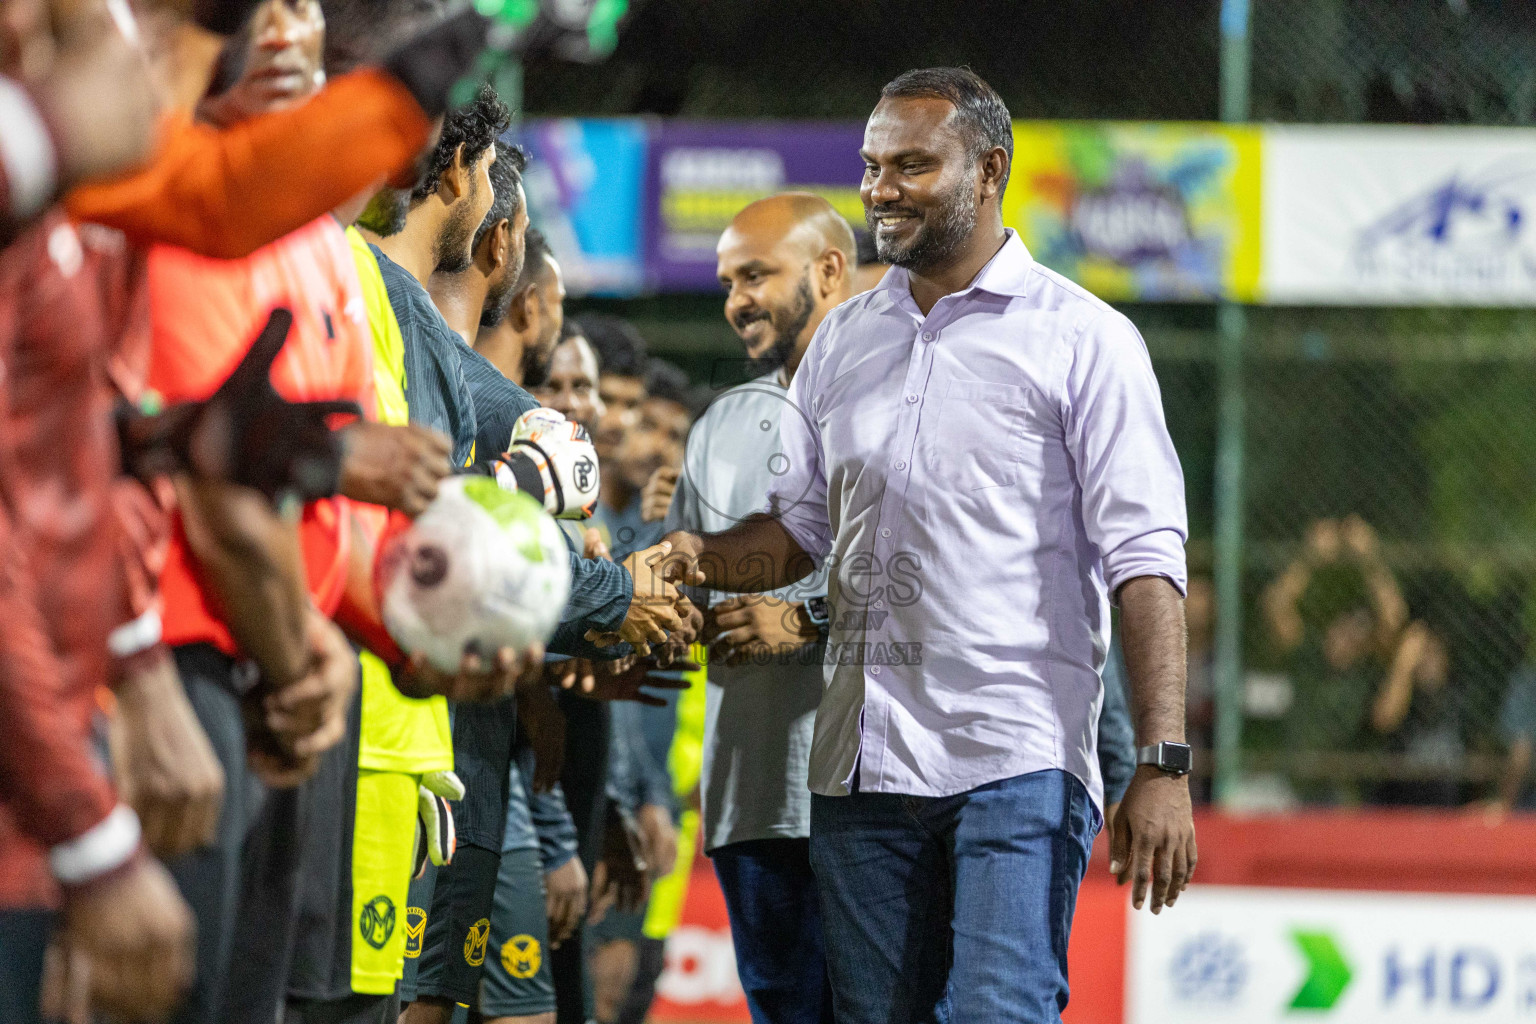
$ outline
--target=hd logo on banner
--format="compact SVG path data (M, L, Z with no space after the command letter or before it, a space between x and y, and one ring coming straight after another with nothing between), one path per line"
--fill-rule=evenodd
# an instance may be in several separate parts
M1536 131L1525 129L1275 126L1264 128L1263 301L1277 304L1536 305Z
M1128 934L1128 1024L1297 1024L1304 1021L1373 1024L1405 1022L1536 1022L1536 898L1344 893L1297 890L1201 887L1186 892L1172 911L1159 916L1132 912Z

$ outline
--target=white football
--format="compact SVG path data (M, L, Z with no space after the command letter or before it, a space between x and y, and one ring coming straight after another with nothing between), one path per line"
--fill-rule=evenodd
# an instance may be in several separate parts
M562 614L570 588L568 551L558 525L537 501L527 495L504 491L489 477L457 476L442 480L437 498L409 528L389 540L380 560L375 581L386 629L405 652L422 654L442 672L456 672L466 652L489 657L502 646L524 651L531 643L548 641Z

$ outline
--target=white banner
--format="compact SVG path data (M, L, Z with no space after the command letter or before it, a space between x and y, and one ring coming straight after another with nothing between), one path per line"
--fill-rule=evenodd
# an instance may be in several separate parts
M1272 1022L1332 1024L1536 1022L1536 898L1379 894L1196 886L1160 916L1132 912L1128 931L1127 1024L1268 1024Z
M1536 305L1536 130L1471 128L1267 126L1263 136L1262 265L1259 301L1279 304Z

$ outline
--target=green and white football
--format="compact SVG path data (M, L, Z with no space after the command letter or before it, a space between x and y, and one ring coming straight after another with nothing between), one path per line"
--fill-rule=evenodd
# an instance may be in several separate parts
M439 671L456 672L466 652L490 657L502 646L524 651L531 643L548 641L565 607L570 585L568 550L558 526L538 501L526 495L504 491L489 477L455 476L441 482L438 496L411 527L390 540L380 561L376 580L384 622L392 638L406 653L422 653Z

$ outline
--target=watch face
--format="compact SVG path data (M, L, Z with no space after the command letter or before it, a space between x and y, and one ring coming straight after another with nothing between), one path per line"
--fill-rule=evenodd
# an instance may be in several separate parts
M1190 745L1165 742L1160 745L1159 767L1165 771L1181 774L1189 774L1192 769L1192 751Z
M827 624L829 617L828 605L825 598L814 597L807 600L804 604L807 614L813 623L819 626Z

